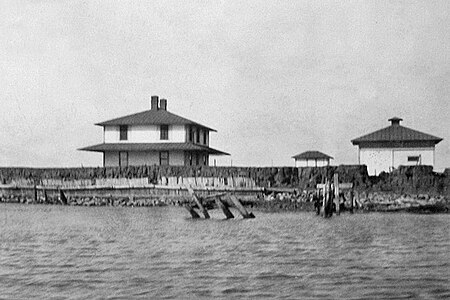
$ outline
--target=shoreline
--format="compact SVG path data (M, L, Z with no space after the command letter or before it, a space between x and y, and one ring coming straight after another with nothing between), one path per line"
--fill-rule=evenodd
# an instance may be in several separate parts
M180 196L125 197L99 197L95 196L71 197L64 202L61 197L49 196L41 196L35 201L32 197L26 196L20 196L11 194L8 196L1 195L0 199L0 203L10 203L30 205L54 205L96 207L106 206L113 207L147 207L170 206L185 206L192 201L186 197ZM368 213L372 212L395 213L438 214L446 214L450 213L450 200L444 197L434 198L427 195L408 196L404 194L397 198L390 195L380 195L380 193L374 193L365 198L358 198L357 205L352 212L357 213ZM272 195L264 197L241 197L243 206L251 210L270 213L287 212L308 212L315 213L315 202L309 200L301 197L287 197L285 194L280 197L270 198ZM351 213L351 209L345 202L341 203L340 213ZM218 209L213 202L204 202L205 206L209 209Z

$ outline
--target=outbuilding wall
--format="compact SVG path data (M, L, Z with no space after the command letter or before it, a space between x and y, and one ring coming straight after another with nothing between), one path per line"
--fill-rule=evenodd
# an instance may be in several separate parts
M434 148L380 148L376 149L370 148L361 148L359 154L360 164L367 166L368 174L371 175L377 175L384 171L385 172L389 172L392 168L396 168L401 165L425 165L434 166ZM414 162L408 161L408 156L420 156L420 162Z
M295 160L295 163L296 167L322 167L327 166L329 165L329 161L324 159L318 159L317 161L313 159L307 159L309 160L302 159L300 160Z

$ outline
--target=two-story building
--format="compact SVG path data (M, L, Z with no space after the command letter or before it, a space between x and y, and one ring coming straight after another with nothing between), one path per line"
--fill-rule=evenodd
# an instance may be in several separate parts
M388 172L401 165L425 165L434 166L435 156L435 145L439 143L443 139L438 137L415 130L400 125L401 118L394 117L390 119L391 125L360 137L352 140L353 145L358 146L358 156L359 164L363 164L367 166L369 175L377 175L383 171Z
M229 154L209 147L209 133L215 130L167 111L167 99L161 99L157 96L152 96L149 110L95 124L103 127L103 143L79 149L85 151L103 152L103 165L124 167L131 165L176 165L180 166L205 165L209 165L209 155L229 155Z

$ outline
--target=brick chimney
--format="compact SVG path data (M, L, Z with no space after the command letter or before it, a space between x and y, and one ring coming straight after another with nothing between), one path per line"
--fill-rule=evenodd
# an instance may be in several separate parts
M393 126L400 125L400 121L403 121L403 119L396 117L394 117L390 119L389 120L387 120L391 122L391 126Z
M160 99L159 109L162 110L167 110L167 99Z
M157 96L151 96L151 110L158 110L158 105L159 99L158 101L159 97Z

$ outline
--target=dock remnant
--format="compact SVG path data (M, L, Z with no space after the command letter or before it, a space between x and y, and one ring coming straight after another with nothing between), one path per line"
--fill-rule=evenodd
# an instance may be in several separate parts
M334 211L336 215L340 215L341 201L341 191L350 189L350 212L353 212L354 204L355 199L353 189L353 183L339 183L339 177L336 172L333 177L333 184L330 180L326 179L325 183L319 184L316 187L319 200L320 202L320 194L322 194L321 202L317 203L316 207L317 209L317 214L323 216L324 218L331 217Z
M220 198L220 196L216 196L215 199L217 206L222 210L228 220L229 219L234 218L234 216L230 210L229 210L228 206L224 203L222 201Z
M68 200L63 191L64 190L60 190L60 195L59 200L61 204L66 205L68 204Z
M250 212L250 213L247 211L240 201L235 195L231 195L227 194L227 198L233 203L236 208L244 218L255 218L254 214Z
M196 195L191 187L190 188L189 186L188 191L194 201L197 205L200 210L203 214L206 220L210 218L210 216L207 210L203 205Z
M202 213L206 219L211 218L205 206L210 206L210 201L214 201L217 207L221 209L227 219L231 219L235 217L234 216L229 207L235 207L244 219L251 218L255 218L255 215L252 213L247 211L238 198L234 195L230 195L230 193L224 193L209 195L201 199L207 203L203 203L195 193L191 186L187 188L193 202L193 203L185 204L185 207L189 212L193 218L199 218L200 216L194 208L196 206ZM226 199L222 199L223 196Z
M200 216L194 209L190 204L186 204L184 207L186 208L191 215L192 218L195 219L200 218Z

